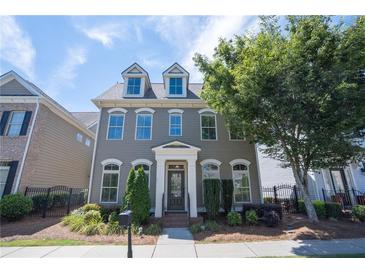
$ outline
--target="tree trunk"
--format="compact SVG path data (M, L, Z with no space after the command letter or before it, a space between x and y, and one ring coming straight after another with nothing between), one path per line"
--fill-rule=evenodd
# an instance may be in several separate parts
M301 193L302 193L305 206L308 217L311 222L316 223L319 221L314 207L309 196L308 190L304 182L305 182L307 178L303 178L308 175L307 174L303 174L303 176L300 176L298 171L297 171L293 165L292 164L292 169L296 184Z

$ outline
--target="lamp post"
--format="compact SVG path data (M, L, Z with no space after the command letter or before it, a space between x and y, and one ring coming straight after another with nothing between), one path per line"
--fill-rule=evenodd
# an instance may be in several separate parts
M131 230L132 216L132 212L131 210L127 210L119 214L119 224L122 226L127 227L128 231L128 247L127 258L131 258L133 257L132 250L132 241Z

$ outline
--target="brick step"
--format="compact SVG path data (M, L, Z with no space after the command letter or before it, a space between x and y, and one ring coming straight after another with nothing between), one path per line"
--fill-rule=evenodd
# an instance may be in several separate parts
M188 214L184 212L182 213L177 213L167 212L162 219L162 222L164 227L187 227L189 224L189 219L187 215Z

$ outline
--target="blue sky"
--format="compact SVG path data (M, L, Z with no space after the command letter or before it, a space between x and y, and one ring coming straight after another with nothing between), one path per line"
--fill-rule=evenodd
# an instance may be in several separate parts
M132 63L137 62L148 71L152 82L162 82L161 72L175 62L180 62L190 73L192 82L201 82L201 76L195 67L191 59L196 51L211 57L219 37L229 38L236 34L241 34L248 31L254 32L258 27L258 16L155 16L151 17L141 16L18 16L14 17L0 17L0 74L13 70L34 83L64 106L71 111L93 111L97 108L89 101L118 81L122 81L120 73ZM354 17L346 17L345 21L349 23L353 22Z

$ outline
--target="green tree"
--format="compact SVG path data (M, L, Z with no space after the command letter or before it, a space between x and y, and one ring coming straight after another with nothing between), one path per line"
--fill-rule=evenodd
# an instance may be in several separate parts
M126 190L123 200L122 210L126 210L128 208L128 204L131 204L131 197L133 190L135 186L135 177L136 177L134 168L132 167L130 170L127 181Z
M297 187L304 195L304 202L309 219L316 223L318 219L308 194L308 171L322 168L344 166L350 160L355 160L363 156L364 151L359 144L364 138L365 112L365 94L359 82L359 70L365 68L365 16L357 17L356 22L350 26L333 22L332 17L318 16L290 16L285 19L284 29L280 28L277 17L261 17L261 27L257 34L246 34L228 41L221 39L211 60L199 54L195 54L194 61L204 76L204 85L202 96L212 108L221 113L232 131L244 131L245 137L250 141L264 145L264 153L273 158L283 161L283 165L291 167Z
M204 203L207 213L209 219L216 219L217 216L219 212L220 200L220 179L210 178L209 179L205 179L203 180L204 188Z
M150 198L147 180L147 178L143 170L143 168L139 168L136 175L133 188L130 199L131 203L132 217L132 222L136 225L140 225L146 223L148 220L150 208Z

